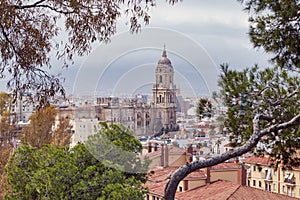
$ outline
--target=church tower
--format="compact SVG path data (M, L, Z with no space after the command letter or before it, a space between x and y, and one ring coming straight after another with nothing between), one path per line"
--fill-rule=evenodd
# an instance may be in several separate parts
M176 124L176 87L174 83L174 70L170 60L167 58L167 54L165 48L164 49L162 55L158 62L155 72L155 84L153 85L152 92L153 93L152 98L152 114L154 122L154 129L155 133L161 132L165 132L168 130L173 130L177 127Z

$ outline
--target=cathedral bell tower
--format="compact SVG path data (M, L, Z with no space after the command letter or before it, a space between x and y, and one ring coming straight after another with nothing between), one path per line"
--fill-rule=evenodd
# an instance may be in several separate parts
M176 127L176 87L174 83L174 70L170 60L167 58L167 54L165 48L164 49L162 55L158 62L155 72L155 84L153 85L152 92L153 93L152 98L152 107L155 130L156 133L161 132L165 132L170 130L174 130Z

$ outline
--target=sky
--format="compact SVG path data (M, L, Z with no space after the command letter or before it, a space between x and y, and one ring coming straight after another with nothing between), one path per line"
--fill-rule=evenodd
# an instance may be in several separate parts
M258 64L262 67L267 67L269 58L262 50L253 49L248 36L248 13L242 10L242 6L235 0L209 0L204 1L188 0L172 5L167 4L164 0L157 2L156 7L151 10L150 24L142 27L141 33L135 34L129 34L125 19L120 20L117 27L118 32L108 45L98 45L89 56L80 60L81 64L69 86L74 94L94 94L98 96L128 96L143 93L151 93L151 89L154 82L154 71L163 49L166 45L167 54L171 61L175 72L175 83L182 96L208 96L214 91L218 90L217 81L220 70L220 65L226 63L233 69L242 69Z
M253 49L248 36L248 14L242 10L242 6L235 0L185 0L174 5L169 5L163 0L157 0L157 6L151 10L150 24L142 27L141 33L135 34L129 34L129 26L125 23L129 20L123 18L118 22L117 33L108 44L95 44L91 53L87 56L75 58L73 65L66 69L62 69L59 63L54 61L53 73L61 73L65 80L64 86L68 93L77 95L118 96L130 96L142 93L151 93L151 89L154 82L154 76L155 68L165 46L168 57L171 61L175 72L175 83L182 96L208 96L214 91L218 90L217 81L221 64L226 63L233 69L242 69L258 64L262 67L267 67L269 57L261 50ZM3 88L5 80L1 80L0 84Z

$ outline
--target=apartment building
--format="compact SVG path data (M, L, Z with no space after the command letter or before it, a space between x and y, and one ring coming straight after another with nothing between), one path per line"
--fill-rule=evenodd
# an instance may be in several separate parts
M286 195L292 197L300 198L300 167L296 167L291 169L286 168L283 166L278 166L276 169L273 162L270 158L266 157L251 157L243 160L243 162L247 168L247 185L254 188L265 190L280 194Z

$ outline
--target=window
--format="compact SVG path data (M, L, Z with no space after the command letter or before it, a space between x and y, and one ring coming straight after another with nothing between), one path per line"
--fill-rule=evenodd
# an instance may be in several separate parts
M261 181L259 181L259 187L261 187Z
M250 186L250 181L249 179L247 185Z
M159 82L162 83L162 76L160 74L160 76L159 79L160 77Z
M182 188L183 189L180 185L179 187L179 192L182 192Z
M253 180L253 186L256 186L256 180Z
M253 171L256 171L256 166L253 166Z

